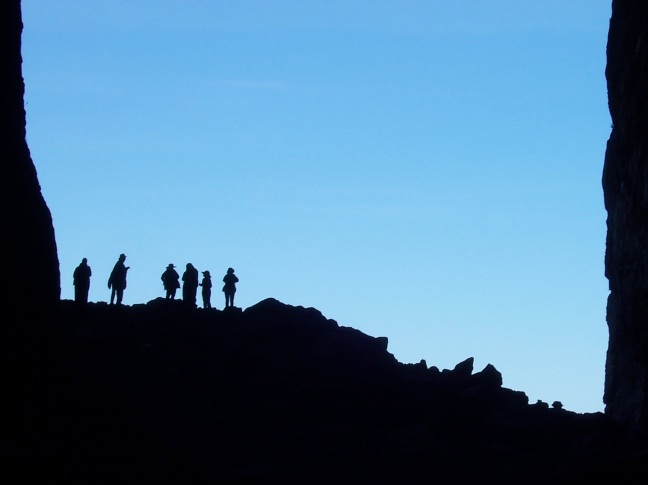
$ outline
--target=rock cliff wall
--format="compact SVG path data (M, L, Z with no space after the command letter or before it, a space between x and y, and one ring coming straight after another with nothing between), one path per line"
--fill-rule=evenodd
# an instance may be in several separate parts
M42 309L60 298L60 278L57 251L51 215L42 195L36 172L26 141L26 118L24 106L24 84L22 73L21 40L23 26L20 0L6 0L0 3L0 61L3 68L3 86L0 92L2 107L2 176L3 208L2 212L3 244L3 311L7 311L10 317L14 316L13 308Z
M607 321L609 329L609 343L607 356L604 400L606 407L606 413L634 434L645 434L648 429L648 147L648 3L644 0L613 0L608 38L606 71L609 107L613 126L606 150L603 177L604 200L608 216L605 267L610 289L607 308Z

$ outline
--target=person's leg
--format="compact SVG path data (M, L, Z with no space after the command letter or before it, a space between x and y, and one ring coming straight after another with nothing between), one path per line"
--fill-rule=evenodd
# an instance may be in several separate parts
M114 304L114 303L116 292L115 288L113 287L111 291L110 302L111 305Z
M121 305L122 304L123 294L123 289L118 289L117 292L117 305Z

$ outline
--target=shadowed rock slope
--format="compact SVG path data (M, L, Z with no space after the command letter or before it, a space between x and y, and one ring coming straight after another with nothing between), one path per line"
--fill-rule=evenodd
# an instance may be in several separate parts
M529 405L526 394L503 388L500 373L490 365L475 374L470 358L450 370L399 362L387 350L387 341L338 324L312 308L292 307L269 298L241 312L186 308L182 303L157 299L145 305L118 307L95 303L82 310L64 300L39 338L22 340L20 352L5 354L9 379L5 379L3 460L17 476L66 482L147 483L252 479L312 480L353 478L396 483L427 483L441 477L487 482L503 479L534 481L599 477L640 468L636 444L626 442L613 423L603 413L579 414L538 404Z

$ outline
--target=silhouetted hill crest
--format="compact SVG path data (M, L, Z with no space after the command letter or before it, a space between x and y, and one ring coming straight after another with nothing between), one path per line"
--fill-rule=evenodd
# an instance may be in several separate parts
M387 350L387 338L370 336L325 317L316 309L287 305L269 298L246 309L204 310L159 298L144 304L118 307L96 302L83 308L64 300L43 337L34 337L30 354L42 356L36 363L24 353L10 357L22 369L15 395L32 395L15 435L34 436L41 444L16 458L17 472L33 476L32 462L39 462L48 475L76 476L96 483L108 475L110 484L140 474L158 480L183 481L188 473L198 473L202 480L351 478L408 483L428 482L443 475L482 481L505 477L553 479L604 473L621 459L625 444L619 430L601 413L583 415L541 404L529 405L526 394L502 387L502 376L491 364L474 374L472 357L448 369L401 363Z

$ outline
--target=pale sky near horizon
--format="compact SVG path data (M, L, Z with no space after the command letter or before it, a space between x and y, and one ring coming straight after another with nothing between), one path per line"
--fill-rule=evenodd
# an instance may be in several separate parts
M27 138L45 198L53 216L61 269L62 298L73 298L72 271L85 256L93 270L90 301L108 300L107 276L122 251L130 268L124 304L144 303L164 294L159 276L168 264L209 269L215 281L213 304L224 307L219 281L231 265L240 279L235 303L244 309L270 296L290 305L314 307L341 325L389 338L389 350L399 360L450 368L472 356L477 372L490 363L502 373L505 387L527 393L530 402L559 400L573 412L601 412L607 335L605 312L608 284L604 276L605 224L601 175L610 124L604 69L611 1L593 0L420 0L383 1L347 0L184 0L23 0L23 73L26 85Z

